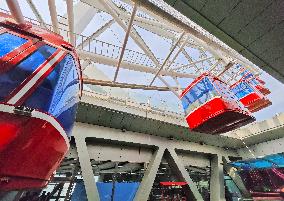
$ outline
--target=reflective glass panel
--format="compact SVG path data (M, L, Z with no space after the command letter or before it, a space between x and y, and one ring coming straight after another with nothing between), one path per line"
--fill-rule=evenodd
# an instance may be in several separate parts
M218 95L213 86L209 78L207 77L205 77L198 82L183 96L182 101L183 109L184 109L186 114L187 114L200 106L208 101L214 97Z
M240 99L254 92L253 88L247 83L245 82L241 82L239 83L232 88L232 91L236 96L239 100Z
M73 58L69 53L55 66L55 68L48 76L32 95L26 102L25 105L32 108L36 108L46 112L57 118L60 123L66 132L69 134L73 125L75 118L76 110L79 99L79 78L77 68L75 62Z
M2 33L4 34L0 34L0 42L1 46L0 51L0 57L2 57L9 53L15 49L19 47L28 41L27 40L27 39L22 38L12 34L8 33Z
M17 87L28 77L42 64L56 51L56 50L57 49L47 45L44 45L39 48L33 53L23 60L13 68L7 72L0 74L0 100L2 100L8 95Z

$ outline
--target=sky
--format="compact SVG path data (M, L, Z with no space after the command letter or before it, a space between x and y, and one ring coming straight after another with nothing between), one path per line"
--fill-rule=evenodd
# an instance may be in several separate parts
M264 71L260 77L266 82L266 87L270 89L272 93L267 96L272 102L272 105L260 111L253 114L256 118L258 122L272 117L278 113L284 112L284 85L266 73ZM182 112L181 105L179 99L171 92L143 91L145 90L130 90L128 89L124 91L137 101L146 103L144 102L150 101L153 106L173 111ZM169 52L172 44L171 40L163 38L155 34L136 26L135 28L158 59L159 58L164 59ZM120 69L117 81L131 83L148 85L153 78L153 74L132 71L124 69ZM122 46L125 33L119 25L115 23L105 32L96 39L107 42L118 46ZM101 26L112 18L108 14L102 13L97 13L83 32L82 35L88 36L101 27ZM46 23L50 24L51 20L49 14L47 0L33 0L33 1ZM114 78L115 68L100 64L96 64L95 67L106 75L111 80ZM36 19L35 17L26 1L19 1L24 16ZM59 15L65 15L66 11L66 3L62 0L56 0L57 11ZM143 52L130 37L126 48L143 53ZM199 53L193 48L187 48L194 60L198 60ZM193 80L189 79L178 79L183 89ZM182 64L188 64L184 56L180 55L175 61ZM0 0L0 8L8 10L5 0ZM164 77L171 85L175 85L175 81L169 77ZM156 79L153 85L164 86L162 82ZM211 56L210 52L206 52L207 56Z

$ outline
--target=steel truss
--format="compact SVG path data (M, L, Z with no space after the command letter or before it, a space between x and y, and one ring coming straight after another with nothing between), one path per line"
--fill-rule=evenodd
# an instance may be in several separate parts
M254 74L259 74L258 68L241 56L223 44L211 35L206 33L198 26L171 10L171 8L161 1L156 2L135 0L134 2L127 0L101 0L97 1L87 0L82 0L73 5L73 1L66 1L67 9L67 14L63 17L59 17L56 10L55 0L49 0L48 3L52 25L46 24L43 19L32 0L27 1L36 17L33 22L59 33L77 47L79 55L82 60L87 60L116 67L115 76L113 80L115 83L120 68L141 72L150 73L154 76L148 85L153 85L156 78L157 78L176 95L179 93L175 90L178 86L171 87L167 80L162 76L169 76L174 79L183 77L190 78L194 78L207 70L230 84L236 81L240 75L233 74L236 63L242 64L245 68L249 68ZM136 29L137 26L168 40L170 40L173 45L165 59L158 58ZM125 39L122 45L118 46L102 41L95 39L111 27L116 22L125 32ZM101 12L107 13L113 18L88 37L81 34L94 16ZM14 17L22 22L23 18L16 0L13 0L10 8ZM128 37L131 37L134 41L141 49L143 53L137 52L126 48ZM193 48L199 52L199 60L193 59L191 52L186 51L187 48ZM188 64L180 64L175 61L177 57L182 54L188 60ZM211 56L207 57L205 52L210 52ZM169 12L173 12L169 18Z

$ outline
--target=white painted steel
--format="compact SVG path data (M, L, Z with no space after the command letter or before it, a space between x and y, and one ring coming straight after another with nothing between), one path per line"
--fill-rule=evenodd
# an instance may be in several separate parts
M48 3L50 15L53 28L53 30L55 33L59 33L59 27L58 23L57 14L55 2L55 0L48 0Z
M21 9L17 0L6 0L6 2L13 17L18 24L25 24L24 19Z
M137 9L137 4L134 4L132 13L130 19L128 23L128 25L124 40L121 51L117 66L116 72L115 73L113 82L117 82L116 81L118 74L119 70L124 54L125 49L128 41L129 36L132 26L136 13Z
M70 33L69 37L70 39L70 43L73 45L75 45L75 35L73 34L75 29L74 26L74 15L73 4L73 0L67 0L66 3L67 7L68 21L69 33Z

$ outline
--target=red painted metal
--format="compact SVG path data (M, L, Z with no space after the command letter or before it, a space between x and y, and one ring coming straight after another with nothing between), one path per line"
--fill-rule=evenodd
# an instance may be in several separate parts
M255 91L247 95L239 100L249 111L253 113L265 108L271 105L273 103L263 95L271 93L270 92L270 90L264 87L261 89L263 93L260 92L257 87L254 87L250 82L250 80L244 80L242 79L235 83L231 86L229 87L233 88L233 87L241 82L245 82ZM257 85L259 86L260 89L261 87L261 85Z
M240 99L240 102L251 112L256 112L269 106L273 103L260 94L256 92L254 92Z
M260 200L269 201L269 200L274 201L281 200L283 201L284 199L280 194L281 193L273 192L251 192L251 194L253 198L254 201Z
M258 85L257 84L256 89L261 92L264 96L268 95L272 92L270 90L262 85Z
M160 182L160 185L165 186L183 186L189 184L186 182L173 182L170 181L166 182Z
M75 48L68 42L64 40L62 36L54 32L42 28L34 25L29 22L26 22L24 27L17 25L11 15L3 13L0 12L0 26L5 26L4 31L9 31L13 30L13 34L18 34L18 36L32 40L33 44L37 46L36 42L40 40L40 41L44 41L44 43L60 49L63 49L74 57L76 61L76 63L80 64L79 58L75 51ZM81 93L82 91L82 76L81 67L80 65L76 65L77 69L78 67L78 72L80 72L80 83ZM17 59L18 63L21 59ZM17 55L17 57L19 56L21 55Z
M226 132L242 126L254 121L254 120L246 111L242 111L238 108L234 107L231 103L225 100L220 97L217 97L208 102L192 112L186 118L187 123L192 130L198 132L203 132L211 134L217 134Z
M266 81L264 81L257 76L257 77L254 78L263 85L267 84L264 82Z
M231 100L227 100L221 96L221 94L213 98L192 111L186 116L186 120L188 124L190 129L194 131L199 132L211 134L218 134L226 132L242 126L252 122L256 119L251 116L249 112L243 110L238 104L238 102ZM215 77L210 76L208 73L204 73L193 81L182 93L180 97L181 98L193 87L200 81L205 77L209 77L214 87L216 81L223 82Z
M0 131L1 135L0 140L0 190L3 191L28 189L44 187L47 183L54 172L58 167L64 156L68 150L69 144L66 134L62 127L54 117L44 112L34 110L32 114L21 114L15 111L7 112L6 109L12 107L4 102L0 104ZM72 55L75 60L80 79L79 81L81 93L82 93L82 76L78 57L73 46L67 42L63 40L62 36L31 24L27 21L26 26L22 27L14 23L11 16L0 12L0 22L1 32L8 32L19 36L28 40L26 43L6 55L0 59L0 73L4 73L12 68L44 44L50 45L65 53L56 63L56 64L68 53ZM19 105L25 101L31 93L26 93L17 105ZM44 80L40 78L37 83L33 87L32 91ZM19 91L22 86L18 86L14 91ZM44 75L46 77L54 66ZM36 117L32 115L34 113L40 116Z
M1 129L0 148L0 189L5 191L10 190L42 187L47 184L48 181L64 157L68 149L66 142L58 130L47 120L37 118L23 115L0 112L0 125Z

